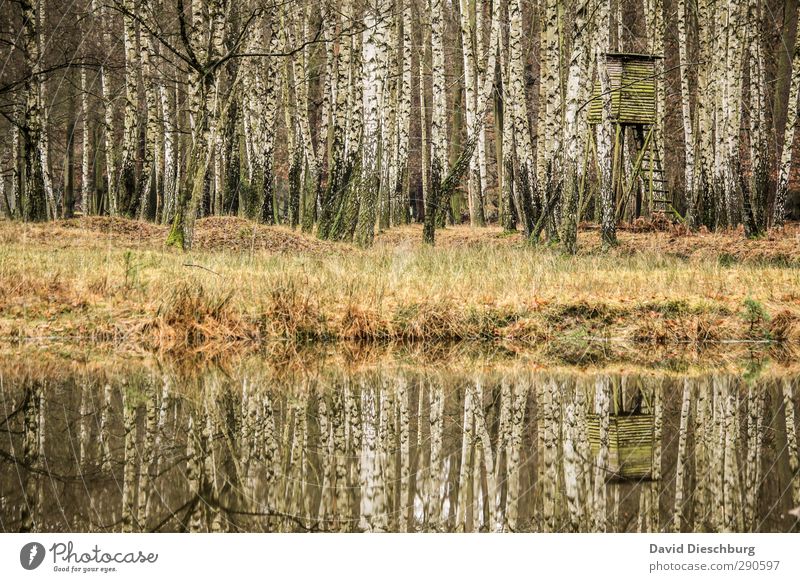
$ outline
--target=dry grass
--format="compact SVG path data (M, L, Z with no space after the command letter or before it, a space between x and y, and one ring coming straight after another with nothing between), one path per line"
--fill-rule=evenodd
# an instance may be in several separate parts
M240 219L216 218L198 221L195 252L183 254L163 249L164 228L118 219L92 218L46 225L0 224L0 336L8 338L59 338L112 341L115 346L182 353L220 354L252 349L272 340L293 343L332 341L441 343L471 341L533 346L548 341L568 359L593 358L598 339L664 346L704 345L727 341L777 341L789 346L800 346L800 232L796 224L763 240L746 241L737 233L687 235L678 231L620 231L620 246L607 253L599 252L596 232L581 232L582 253L570 258L548 247L531 248L517 235L505 235L498 229L449 228L437 235L437 248L422 247L420 227L403 227L381 234L371 251L323 242L281 227L264 227ZM755 322L745 303L748 297L764 310Z

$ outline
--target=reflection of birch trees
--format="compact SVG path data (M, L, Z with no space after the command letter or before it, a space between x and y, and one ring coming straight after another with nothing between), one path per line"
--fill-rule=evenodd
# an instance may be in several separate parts
M162 372L125 381L80 379L72 392L28 380L15 399L19 413L8 417L2 460L16 463L21 478L16 496L4 498L3 523L17 530L104 528L139 531L657 531L663 526L682 531L759 531L791 527L780 518L780 509L800 501L794 381L744 381L725 375L687 379L599 376L583 378L524 372L466 374L457 377L425 376L404 369L354 374L342 372L286 383L250 370L239 378L210 373L188 381ZM630 415L652 418L651 479L619 479L626 458L619 426ZM0 484L5 492L12 486L5 470ZM52 498L54 483L58 484L64 500ZM52 435L72 434L70 444Z

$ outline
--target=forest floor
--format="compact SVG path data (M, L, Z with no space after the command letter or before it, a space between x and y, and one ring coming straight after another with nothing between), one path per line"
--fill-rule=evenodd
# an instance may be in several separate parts
M506 234L499 228L450 227L438 232L434 249L421 245L421 226L414 225L381 232L372 249L362 250L346 244L325 242L284 227L268 227L237 218L199 219L192 253L182 253L163 247L167 227L116 218L94 217L37 225L0 221L0 337L5 343L58 341L98 342L118 350L217 356L261 349L267 344L300 345L340 342L439 345L467 342L540 349L563 360L587 360L610 344L676 350L712 347L767 345L791 354L800 348L800 224L792 224L759 240L746 240L741 232L697 233L642 222L619 231L619 246L602 253L597 231L588 226L580 230L578 257L565 256L558 248L528 245L519 234Z

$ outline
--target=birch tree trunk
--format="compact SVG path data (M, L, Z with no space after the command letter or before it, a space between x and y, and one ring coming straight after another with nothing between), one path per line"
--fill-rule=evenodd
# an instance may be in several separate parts
M399 515L399 531L404 532L413 531L411 527L411 513L413 506L413 500L410 495L410 446L409 387L406 378L400 377L398 383L399 423L400 481L400 490L399 494L400 502L398 507Z
M213 0L206 12L194 0L194 18L189 35L185 40L187 51L194 55L193 65L189 72L189 105L191 132L191 147L188 157L186 176L178 192L176 210L166 244L186 250L191 249L194 232L194 224L201 207L206 189L209 168L212 162L216 138L217 120L226 110L234 95L235 82L230 89L223 107L218 105L220 93L217 89L217 69L215 64L219 54L224 25L222 5L223 0ZM179 19L183 22L186 15L180 14Z
M741 68L743 54L742 47L741 13L742 9L737 0L728 0L722 16L724 20L724 33L727 41L725 79L722 104L723 122L722 128L725 137L723 174L724 200L728 226L733 227L737 221L740 196L739 179L741 169L739 161L739 155L741 111L741 96L742 81Z
M135 525L134 505L136 486L136 431L136 409L130 401L130 398L123 389L123 400L122 404L123 412L124 445L123 468L122 501L122 532L133 532Z
M428 106L426 100L425 66L426 60L426 48L430 43L426 36L430 27L426 23L420 22L422 42L420 46L418 57L418 78L420 133L420 163L422 206L422 213L417 214L417 220L421 219L427 205L427 201L429 190L429 175L431 156L428 132Z
M689 70L687 24L687 9L685 0L678 0L677 5L678 38L681 94L681 108L684 136L685 162L684 169L685 187L687 203L687 221L693 228L696 224L696 217L697 195L695 183L695 145L691 112L691 96L689 84ZM661 85L667 81L661 78L657 84Z
M505 232L515 232L517 227L518 211L515 205L515 174L514 161L516 157L516 149L514 125L514 118L510 77L510 65L509 52L506 43L502 43L501 56L501 61L503 69L501 83L501 96L498 100L501 106L501 111L497 112L501 120L501 154L498 159L498 172L501 176L500 213L500 220ZM536 151L542 151L545 149L540 145ZM539 177L540 183L547 183Z
M138 84L137 75L140 68L140 64L136 48L136 31L135 22L132 15L137 8L133 0L123 0L123 42L125 57L125 94L123 130L119 175L112 178L118 180L118 189L120 197L119 211L123 214L130 214L137 201L136 159L138 139Z
M385 42L384 33L386 28L379 24L383 3L379 0L375 5L371 3L366 9L364 39L362 44L364 73L363 84L363 126L361 170L362 174L362 186L355 240L362 247L369 246L373 243L376 218L377 195L380 189L380 177L378 163L379 156L378 147L381 140L381 133L379 109L379 86L383 83L386 72L380 54L380 48Z
M444 35L444 5L443 0L430 0L431 29L432 79L432 107L430 139L431 158L430 167L430 186L425 208L424 231L423 237L426 243L433 245L437 218L442 211L440 206L446 202L442 197L442 186L447 166L447 154L446 119L447 97L445 82Z
M171 104L171 99L168 82L164 82L159 85L161 112L163 123L163 190L161 207L157 208L162 223L166 223L172 218L176 204L178 178L176 148L177 125L174 110Z
M87 69L83 66L80 73L81 87L81 119L82 123L81 144L82 148L81 161L81 212L83 216L88 216L93 209L92 201L93 187L90 160L90 138L89 115L89 90L87 76Z
M681 413L680 418L678 448L676 468L675 489L675 498L673 516L673 531L677 533L681 531L683 512L686 464L687 455L686 451L688 435L688 426L691 401L691 385L687 378L684 383Z
M714 142L713 125L716 97L713 71L714 69L712 56L713 44L712 40L714 17L710 4L711 0L697 0L697 14L699 51L698 55L700 62L697 68L697 94L706 97L697 99L698 151L696 178L696 188L699 193L694 203L702 205L702 216L695 217L695 224L701 222L710 227L713 226L714 180Z
M574 532L579 530L581 520L580 501L580 492L578 480L579 463L576 447L577 425L574 403L569 403L565 409L562 429L564 436L564 473L565 493L568 507L570 531Z
M458 499L456 519L456 527L461 531L471 531L472 521L469 514L468 501L472 493L472 484L469 478L470 468L473 458L473 433L474 419L473 408L474 404L472 392L467 388L464 395L464 409L461 439L461 459L459 467L458 490Z
M510 430L507 458L508 490L506 498L506 509L505 513L508 527L512 532L517 530L519 526L519 503L521 494L520 485L521 451L528 396L530 389L530 385L527 379L521 378L514 387L512 408L510 421L511 425Z
M541 205L546 208L554 197L557 201L561 197L562 177L560 162L562 144L561 139L563 113L561 77L561 65L559 11L560 3L555 0L543 0L544 20L542 26L543 41L541 47L543 54L541 58L543 72L541 74L543 102L540 106L540 111L544 110L542 129L543 139L538 141L538 147L543 147L543 155L542 159L544 174L540 179L545 181L544 191L545 195ZM556 220L548 219L547 224L548 235L552 239L557 239ZM606 39L608 35L608 11L606 7ZM554 218L558 216L558 209L554 208ZM599 0L602 6L606 5L606 0Z
M111 406L112 390L110 384L105 384L103 390L103 402L100 414L99 433L100 431L100 454L99 467L102 472L110 471L111 455L109 429Z
M360 480L361 498L359 512L359 528L363 531L373 531L375 524L375 511L382 503L382 492L379 482L380 477L379 462L377 447L378 431L377 421L378 417L378 406L373 391L366 387L362 387L362 397L363 445L361 453L361 467Z
M558 474L559 443L561 400L560 388L554 379L548 379L544 384L541 394L540 404L542 411L540 416L543 427L543 446L540 450L544 468L542 488L543 508L542 516L543 520L543 532L554 532L556 527L558 483L557 472Z
M331 74L335 74L335 84L332 102L332 136L330 152L330 168L327 187L322 199L320 217L317 234L321 239L338 238L342 210L345 205L351 170L348 166L347 145L348 93L348 82L350 77L351 57L351 44L349 36L339 38L338 45L339 51L334 53ZM343 0L341 13L345 15L352 15L352 0ZM337 28L341 30L342 24L341 14L336 15Z
M486 19L484 14L485 8L485 2L476 2L474 6L476 27L476 47L475 54L476 68L478 79L477 86L479 90L485 86L488 80L493 79L495 75L494 67L490 72L486 63L486 53L483 44L485 33ZM479 224L482 217L483 221L481 225L485 225L486 221L485 200L489 189L488 182L486 143L486 130L481 123L479 131L477 148L480 189ZM496 46L489 46L488 51L496 56L497 50ZM490 30L494 20L490 14Z
M579 109L582 95L581 86L583 78L590 76L585 66L585 57L586 47L584 39L586 23L586 13L589 0L577 3L572 36L572 47L567 84L565 117L563 126L565 150L563 167L566 177L563 189L563 208L560 238L567 253L574 255L577 251L577 236L579 183L581 168L580 144L581 140L580 132Z
M711 400L707 381L701 380L697 385L696 413L694 419L694 464L695 470L694 477L696 484L694 496L694 517L693 530L696 534L702 531L706 521L706 512L708 501L707 496L711 475L708 464L709 444L712 432L712 423Z
M595 385L596 410L599 417L599 446L596 461L594 488L594 531L603 532L607 531L606 484L609 456L609 431L611 398L610 383L609 379L605 377L599 377Z
M398 92L398 102L397 125L398 130L397 147L396 174L394 188L394 192L396 203L396 211L392 223L396 225L409 223L410 217L409 168L410 154L410 135L412 112L412 21L411 0L400 0L402 11L402 58L401 77Z
M648 40L648 50L651 55L665 56L665 31L664 8L663 0L646 0L647 4L645 12L646 24L646 32ZM654 131L655 144L657 149L662 155L665 151L665 142L664 138L666 111L666 80L664 76L664 59L658 59L655 63L655 76L658 81L656 85L656 121ZM602 24L598 29L598 34L602 34L604 27Z
M43 180L49 218L55 220L58 216L58 205L55 197L50 169L49 157L50 153L49 140L49 113L45 103L47 92L46 74L42 74L35 77L38 84L38 94L41 129L39 136L38 150L41 161ZM45 69L44 63L46 51L49 43L46 37L47 24L46 7L46 0L38 0L38 17L39 23L37 29L38 57L39 61L37 65L41 72Z
M157 185L157 175L156 152L158 148L159 125L158 120L158 107L159 97L155 81L155 72L153 66L153 40L148 32L141 30L139 63L141 67L142 81L144 89L146 116L144 136L144 145L141 158L141 174L137 187L134 208L138 207L138 215L141 220L154 217L156 209L150 209L150 197ZM141 0L138 9L146 15L149 8L147 0Z
M736 412L736 396L729 383L724 404L724 464L723 469L724 473L722 490L723 510L724 519L721 531L728 532L737 531L736 519L739 514L738 499L740 493L738 485L737 440L738 436L734 428Z
M745 206L745 225L747 236L755 236L763 232L767 226L768 220L766 209L768 178L766 100L764 53L761 40L761 4L756 0L749 0L747 26L749 33L748 45L749 59L749 137L751 172Z
M149 520L148 509L148 502L153 486L153 475L150 471L154 456L158 452L155 446L155 437L158 427L157 423L158 419L155 387L149 384L145 391L145 421L141 426L144 433L141 439L142 447L139 456L139 476L137 498L137 508L136 519L138 531L146 532Z
M513 193L518 216L523 223L525 237L530 237L533 233L535 222L537 218L533 204L535 194L533 186L535 182L535 160L531 140L525 86L523 43L523 28L521 4L520 0L509 0L509 72L510 100L505 103L512 113L516 160L515 169L516 178Z
M20 171L21 167L20 158L20 124L14 124L12 129L11 146L11 153L10 157L12 166L11 177L11 200L13 201L14 215L25 219L22 196L24 187ZM16 117L18 108L14 108Z
M267 66L263 68L259 67L256 72L256 85L259 116L254 121L258 133L257 150L254 157L256 161L256 187L259 191L259 197L262 201L259 217L262 222L269 224L275 223L274 208L274 171L273 171L278 103L278 93L280 89L280 75L277 57L271 56L267 58ZM278 53L280 48L280 33L274 22L270 19L268 52L272 54ZM296 224L298 215L299 192L290 199L290 223ZM284 29L288 35L292 27L287 21L287 15L283 12L282 17ZM305 79L295 77L298 86L305 89ZM294 45L294 35L290 35L286 42L287 47ZM263 79L261 74L263 69Z
M483 387L479 380L473 392L473 398L477 405L473 407L475 418L475 430L478 441L485 471L486 487L486 506L485 511L489 527L493 527L496 522L496 501L497 495L496 466L498 462L498 454L493 450L489 433L486 416L483 406ZM476 463L477 483L483 483L483 473L480 464Z
M469 0L460 0L459 3L461 40L463 61L467 126L474 127L477 110L477 97L476 92L477 72L475 68L475 55L474 44L475 24L472 14L475 9L475 4ZM468 199L470 222L473 227L484 225L484 219L481 198L481 181L479 163L479 156L473 155L470 159L470 169L467 175Z
M756 531L758 523L758 505L762 474L761 467L761 451L763 443L764 392L760 387L749 386L748 391L748 398L747 402L748 412L747 436L748 442L747 449L745 522L749 531Z
M790 76L791 80L789 94L787 121L780 158L773 214L773 226L782 226L785 219L789 177L793 152L793 145L798 133L800 110L800 34L797 34L791 63ZM798 5L798 19L800 19L800 5Z
M790 380L783 380L783 399L785 419L787 448L791 478L790 482L792 502L794 506L800 505L800 458L798 455L798 448L795 416L794 389Z
M106 176L107 184L105 210L112 216L118 215L119 205L117 183L117 169L115 149L116 142L115 131L114 102L111 91L110 78L107 65L103 61L100 68L100 75L104 108L104 132ZM100 8L100 24L102 31L102 46L109 51L112 43L112 26L110 9L103 4ZM97 5L93 0L93 6Z
M429 468L430 478L430 487L426 494L426 517L433 528L437 529L441 526L442 516L442 498L444 494L445 480L442 452L443 436L444 391L438 384L430 387L430 411L429 415L430 431L430 464Z
M42 387L39 382L33 382L25 391L23 405L22 459L25 467L39 468L42 450L41 445L41 429ZM41 516L34 513L39 504L39 493L33 471L29 470L26 474L23 486L26 503L22 503L20 519L20 532L28 532L41 530ZM31 7L30 14L34 13Z
M599 0L597 15L598 21L595 54L603 104L602 121L597 127L597 153L600 177L601 237L603 248L617 244L616 233L616 215L612 177L612 101L611 86L605 54L609 51L609 32L610 0Z
M22 189L23 196L22 213L24 219L30 221L47 221L48 215L43 162L41 154L42 115L41 111L40 88L37 79L40 67L40 60L37 19L37 12L32 1L24 0L21 4L23 19L22 39L25 57L25 67L28 72L23 89L25 100L23 118L20 131L23 141L23 156L25 183Z

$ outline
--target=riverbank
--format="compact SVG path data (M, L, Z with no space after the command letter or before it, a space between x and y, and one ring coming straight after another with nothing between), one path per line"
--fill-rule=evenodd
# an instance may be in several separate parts
M7 342L49 340L110 343L114 349L214 356L261 349L266 343L299 344L340 342L437 344L459 342L524 346L590 353L599 343L693 348L731 343L768 344L791 350L800 347L800 228L796 224L761 240L746 241L739 232L690 234L680 229L656 230L646 223L619 233L620 245L608 253L600 253L597 231L580 232L581 254L567 257L555 248L528 246L519 234L507 234L496 228L453 227L438 233L436 248L421 246L421 226L395 228L379 236L373 249L359 250L349 245L325 242L282 227L267 227L236 218L213 218L198 221L194 251L184 254L163 248L167 228L126 220L94 217L39 225L0 222L0 336Z

